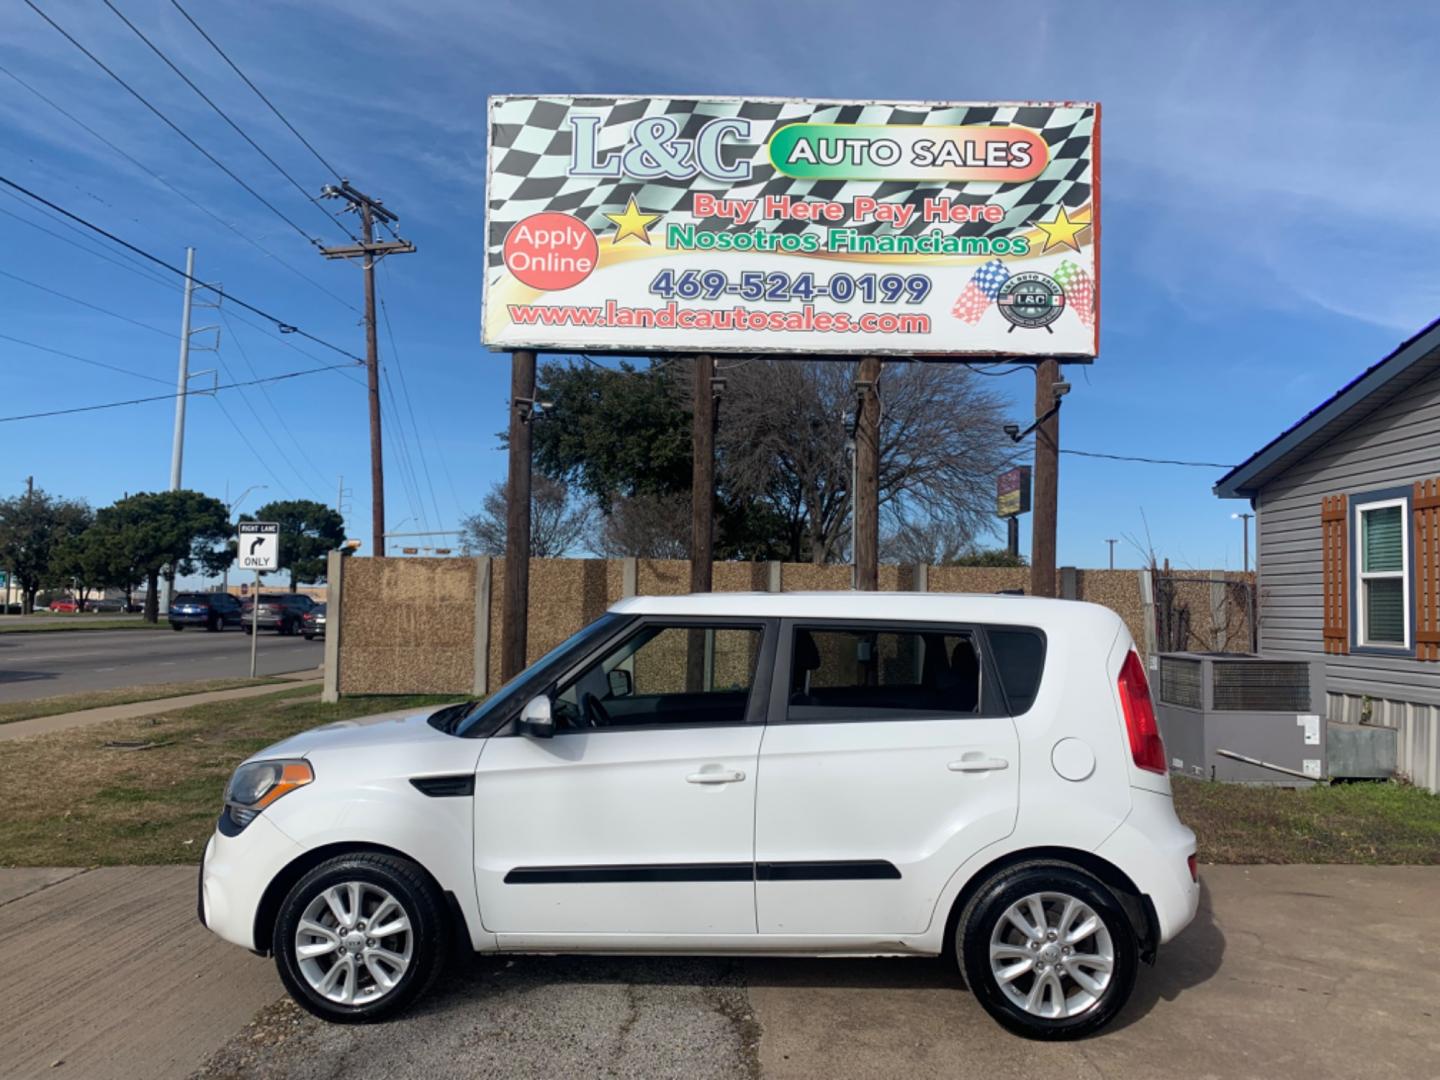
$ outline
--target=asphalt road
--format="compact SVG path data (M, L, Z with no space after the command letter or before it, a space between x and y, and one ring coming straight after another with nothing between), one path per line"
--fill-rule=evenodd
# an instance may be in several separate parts
M249 672L249 636L234 628L217 633L188 629L179 633L168 631L95 631L0 635L0 703L128 686L246 676ZM316 668L323 662L323 641L306 642L302 637L282 637L271 632L262 632L258 642L257 675L273 675Z

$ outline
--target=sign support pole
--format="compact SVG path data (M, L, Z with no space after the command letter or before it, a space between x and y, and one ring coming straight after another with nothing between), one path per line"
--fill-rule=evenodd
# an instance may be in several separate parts
M1035 408L1037 419L1034 452L1034 486L1031 552L1031 595L1043 597L1056 597L1056 544L1058 505L1059 414L1056 386L1060 381L1059 360L1048 358L1035 365Z
M260 577L260 572L257 568L255 572L255 593L252 605L252 621L249 677L253 680L256 676L256 667L258 632L258 611L260 604L260 588L261 584Z
M507 681L526 667L527 638L529 559L531 544L531 519L532 421L534 415L536 375L536 357L534 351L520 350L512 353L511 399L508 438L509 450L507 496L505 583L502 627L502 681Z
M1019 558L1019 525L1017 516L1012 515L1007 518L1007 550L1012 558Z
M714 358L706 353L694 358L692 435L693 450L690 585L691 593L711 592L712 588L714 490L715 485L714 448L715 425Z
M879 495L878 488L880 405L878 382L881 372L881 362L878 357L867 356L860 361L857 376L857 418L855 439L856 481L853 542L855 565L855 589L865 591L878 590Z

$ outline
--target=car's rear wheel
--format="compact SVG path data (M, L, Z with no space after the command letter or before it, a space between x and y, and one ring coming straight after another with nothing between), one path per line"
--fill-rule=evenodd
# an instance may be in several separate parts
M1006 1028L1025 1037L1046 1040L1077 1039L1093 1033L1110 1022L1128 1000L1134 984L1139 950L1132 924L1112 893L1104 884L1075 865L1031 862L1002 871L977 891L957 924L956 950L965 979L981 1005Z
M183 631L184 627L183 624L175 623L170 623L172 630L178 632Z
M443 901L436 887L420 867L406 859L378 853L341 855L320 865L301 878L284 900L274 929L273 949L279 974L292 997L313 1014L334 1022L367 1022L387 1017L406 1007L431 986L440 971L446 940Z

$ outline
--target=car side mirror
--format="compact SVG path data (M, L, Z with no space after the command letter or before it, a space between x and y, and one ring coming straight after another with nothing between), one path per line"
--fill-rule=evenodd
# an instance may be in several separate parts
M553 737L555 728L549 696L541 694L531 699L523 708L519 722L520 733L536 738L548 738Z
M630 696L633 692L633 679L631 673L623 669L618 668L610 670L607 677L610 698L622 698Z

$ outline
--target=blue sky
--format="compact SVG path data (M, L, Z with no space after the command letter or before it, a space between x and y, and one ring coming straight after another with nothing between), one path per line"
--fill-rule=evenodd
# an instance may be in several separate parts
M1236 463L1440 311L1440 277L1433 272L1440 206L1430 193L1440 162L1433 124L1440 17L1428 4L1031 2L1019 7L901 2L642 3L349 0L193 0L186 7L332 163L395 210L420 253L396 258L379 275L396 349L381 322L381 343L407 436L413 409L420 443L387 450L387 507L391 529L452 528L505 472L496 434L505 424L509 364L479 347L486 95L503 92L708 93L953 100L1095 99L1103 103L1102 355L1091 369L1071 369L1062 445L1099 452ZM0 12L0 64L234 227L229 230L0 73L4 174L177 264L196 246L197 275L319 337L363 353L358 269L322 260L303 239L184 142L21 3ZM0 333L151 376L151 382L0 339L0 416L164 393L175 377L180 281L152 282L18 221L18 216L93 251L97 245L0 194L0 270L149 324L137 327L0 276ZM368 541L368 440L363 385L332 372L191 401L184 483L221 497L263 483L240 510L275 496L334 500L343 474L351 533ZM1183 567L1239 566L1241 508L1209 494L1220 472L1063 457L1059 560L1103 566L1107 537L1136 538ZM43 488L103 505L128 491L162 489L168 480L173 404L159 403L0 425L0 494L17 492L31 473ZM337 244L342 234L196 97L98 0L36 0L64 27L303 229ZM116 0L116 4L308 190L331 178L164 0ZM221 324L220 353L192 352L192 369L219 367L223 382L332 363L334 353L198 308L196 325ZM1024 374L997 379L1023 423L1033 401L1033 382ZM1140 551L1122 540L1116 563L1136 566Z

